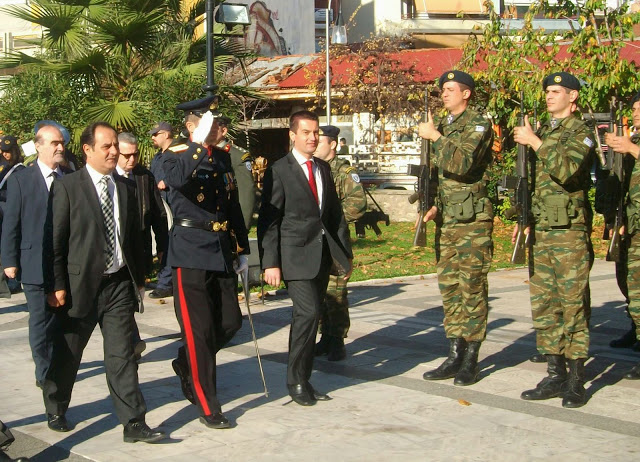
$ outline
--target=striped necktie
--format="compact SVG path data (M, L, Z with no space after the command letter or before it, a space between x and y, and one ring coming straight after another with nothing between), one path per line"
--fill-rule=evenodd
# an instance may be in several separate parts
M110 179L110 176L104 176L99 180L102 188L100 196L101 207L105 226L105 235L107 242L107 249L105 269L106 271L113 265L115 254L115 226L113 206L113 200L109 192L108 184Z

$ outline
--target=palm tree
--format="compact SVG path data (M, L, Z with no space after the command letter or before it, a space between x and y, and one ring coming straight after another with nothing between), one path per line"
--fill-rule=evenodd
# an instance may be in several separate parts
M34 57L17 51L0 60L0 68L15 68L40 71L67 78L80 91L90 95L93 101L87 112L87 120L105 120L121 130L133 130L140 117L150 113L151 97L141 89L157 88L159 82L170 82L177 72L204 80L206 70L205 57L205 37L195 33L203 23L204 0L193 2L182 0L33 0L26 6L9 6L3 9L14 17L42 26L42 36L39 42L41 53ZM215 70L218 78L235 59L247 53L236 43L216 37ZM243 88L226 87L222 90L247 94ZM198 98L199 94L189 94L184 98Z

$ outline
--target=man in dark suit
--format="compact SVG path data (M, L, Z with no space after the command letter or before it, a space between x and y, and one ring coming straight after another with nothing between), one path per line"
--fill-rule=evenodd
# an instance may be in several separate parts
M4 272L8 278L20 277L26 297L29 314L29 341L35 366L36 385L41 387L50 365L55 327L55 318L46 306L46 297L43 272L43 243L44 227L50 188L55 178L62 176L63 172L60 165L64 158L64 148L63 135L57 127L50 125L44 125L37 132L34 141L38 155L37 160L33 165L9 176L1 245L1 258L5 267Z
M351 273L352 255L348 229L331 175L330 167L325 161L313 157L319 140L319 126L317 114L307 111L299 111L290 117L290 139L294 145L292 151L283 158L272 164L265 174L262 203L257 226L259 250L266 283L276 287L284 280L293 303L293 312L289 342L289 354L287 374L287 384L290 396L298 404L308 406L315 404L317 400L326 400L331 398L316 391L309 382L312 370L316 334L326 292L330 269L333 261L340 267L347 280Z
M100 325L104 341L104 362L109 389L118 419L124 426L124 442L153 442L165 437L164 433L151 430L145 423L146 406L140 389L132 341L133 315L137 305L136 291L144 287L143 250L135 191L127 181L113 173L119 156L117 134L108 123L98 122L88 126L82 133L80 143L86 158L86 167L53 183L50 212L47 222L45 241L45 262L51 262L51 267L45 269L46 279L50 292L47 297L48 303L55 308L61 333L54 344L52 363L43 387L43 393L49 428L55 431L68 431L69 427L65 417L83 351L96 325Z

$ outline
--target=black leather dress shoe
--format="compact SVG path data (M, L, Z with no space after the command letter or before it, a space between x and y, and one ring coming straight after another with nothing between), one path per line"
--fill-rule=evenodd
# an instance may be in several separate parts
M152 443L160 440L166 438L166 434L161 431L154 431L144 422L130 422L124 427L123 436L124 442L130 443L134 443L139 441L148 443Z
M543 354L535 353L537 354L532 355L529 359L530 362L539 363L545 363L547 360L545 355Z
M173 290L171 289L157 288L149 294L149 298L154 299L166 298L167 297L173 296Z
M180 378L182 392L185 398L193 404L196 405L195 400L192 389L190 381L189 373L180 362L178 359L172 360L172 367L177 376Z
M70 431L68 423L64 415L59 415L47 414L48 428L54 431L59 432L66 432Z
M328 401L332 399L329 395L321 393L314 389L312 385L308 382L307 383L307 390L309 393L315 400L320 401Z
M231 425L224 415L221 413L215 413L217 414L202 416L198 419L209 428L218 429L226 429L231 428Z
M287 385L288 390L289 394L293 401L300 405L305 406L310 406L315 405L317 401L316 401L315 397L310 394L306 386L304 386L301 384L297 384L293 385Z

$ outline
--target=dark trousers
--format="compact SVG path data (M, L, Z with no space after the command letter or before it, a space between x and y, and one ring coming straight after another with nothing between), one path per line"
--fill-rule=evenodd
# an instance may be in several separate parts
M33 360L35 364L35 376L37 381L44 382L51 363L54 337L56 329L56 318L49 310L46 303L46 295L43 286L31 284L23 284L23 289L26 297L29 314L29 342Z
M237 296L237 284L235 274L186 268L173 268L174 304L177 318L180 325L184 343L178 354L178 361L188 363L195 398L202 415L210 415L221 412L221 406L217 397L216 382L216 352L227 344L241 327L242 317Z
M83 351L96 325L99 324L103 335L104 362L108 387L114 404L116 414L121 424L125 425L133 420L142 421L147 410L138 382L137 363L134 356L133 345L131 341L134 311L137 305L132 283L125 268L110 278L104 278L95 300L95 309L92 314L84 318L71 318L65 313L57 314L60 332L54 343L52 364L43 387L44 400L47 413L61 415L68 409Z
M325 241L320 269L317 276L310 280L295 280L285 281L290 296L293 304L292 318L289 341L289 352L287 374L287 385L304 384L309 381L313 367L314 351L319 320L324 310L324 303L332 260L328 246Z
M162 268L158 271L157 276L157 284L156 289L172 289L172 268L166 265L166 256L163 255L162 263Z

